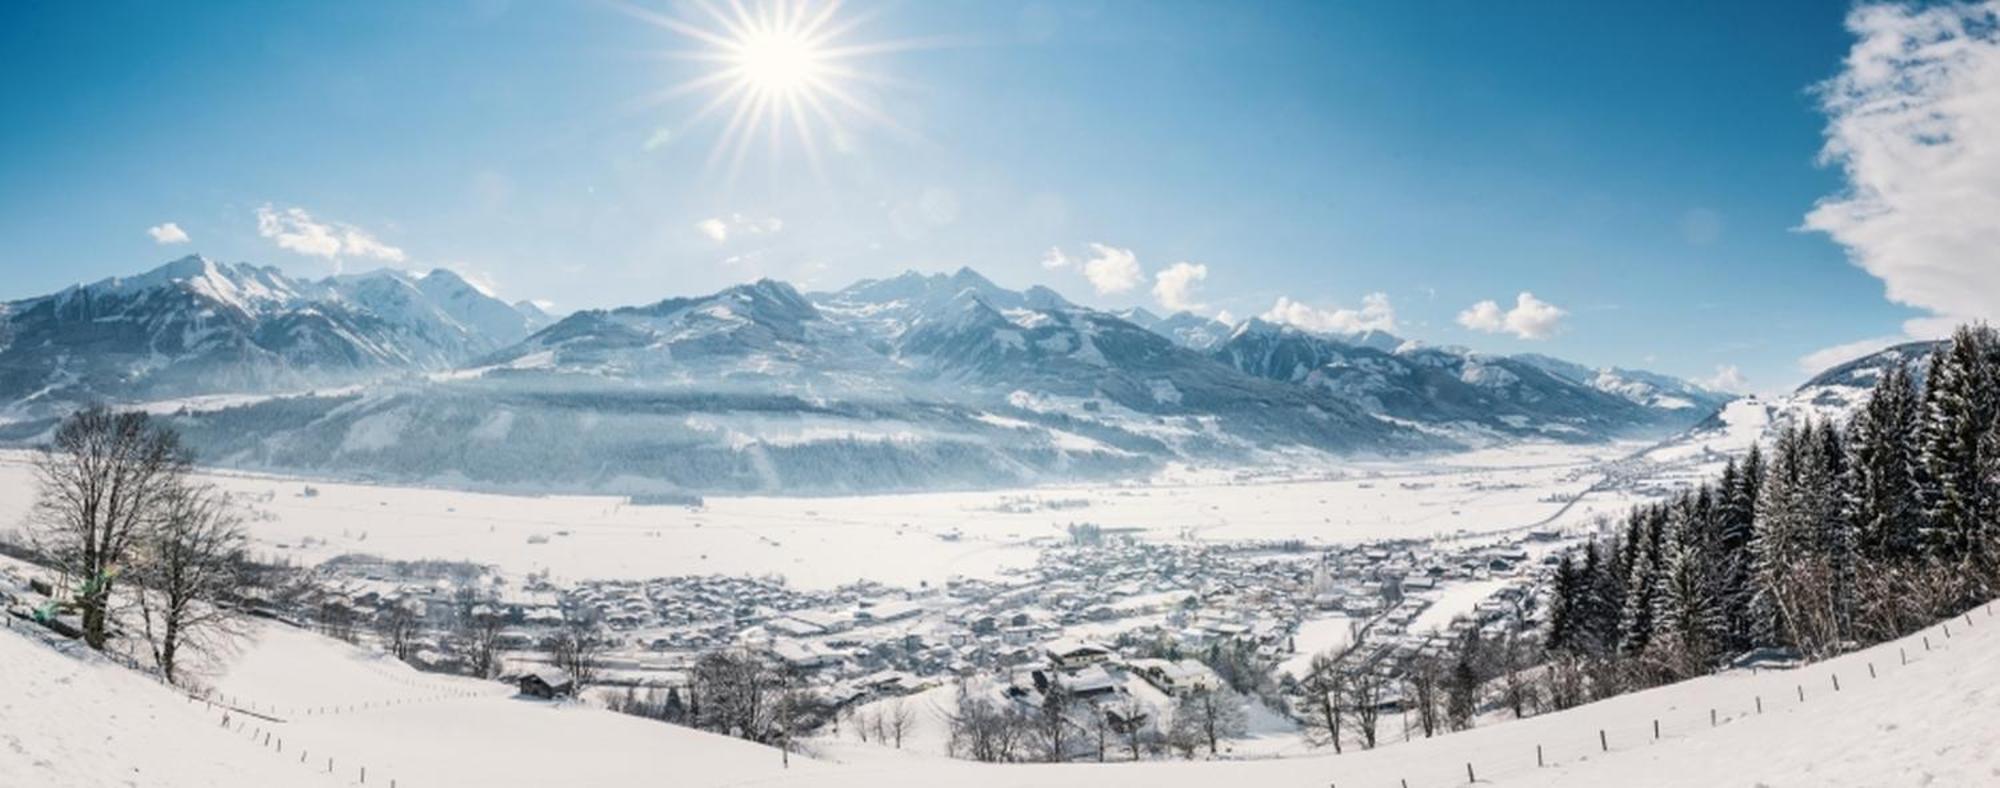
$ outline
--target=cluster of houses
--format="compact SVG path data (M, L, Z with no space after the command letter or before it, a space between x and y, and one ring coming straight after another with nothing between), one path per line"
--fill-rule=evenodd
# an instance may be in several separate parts
M1076 697L1169 698L1213 681L1214 673L1197 661L1119 657L1112 643L1147 644L1132 653L1197 655L1225 643L1273 667L1302 650L1296 636L1303 622L1337 615L1353 623L1360 656L1390 667L1441 648L1468 629L1531 625L1537 584L1558 534L1537 532L1516 538L1459 543L1413 540L1324 548L1293 542L1157 542L1121 537L1047 544L1035 566L991 579L957 578L939 587L911 591L867 582L824 591L794 589L772 579L714 576L585 581L565 586L535 575L512 584L484 575L472 582L481 609L505 621L500 643L523 677L553 685L555 677L534 673L564 622L583 619L599 623L609 645L602 683L650 686L678 686L700 654L720 649L747 649L808 677L833 706L905 693L948 680L978 678L1023 701L1058 685ZM363 623L399 610L414 614L427 627L415 661L447 670L449 619L463 613L464 585L442 578L350 574L317 604L343 607ZM1434 601L1457 583L1493 584L1497 591L1455 617L1425 616Z

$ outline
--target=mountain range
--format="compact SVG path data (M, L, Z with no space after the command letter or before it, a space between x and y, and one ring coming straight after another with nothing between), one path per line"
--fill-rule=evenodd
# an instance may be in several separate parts
M244 467L484 487L660 493L698 491L826 492L953 487L1130 477L1174 463L1256 463L1306 453L1373 456L1425 453L1525 439L1588 441L1672 432L1701 422L1732 397L1666 375L1424 345L1380 332L1329 335L1254 319L1230 325L1189 313L1110 312L1077 305L1044 286L1009 291L970 269L865 280L832 292L807 292L766 279L708 294L552 317L528 304L507 304L445 269L421 275L389 270L307 282L270 268L187 257L148 272L0 305L0 440L31 441L66 409L88 400L143 404L169 417L208 461Z

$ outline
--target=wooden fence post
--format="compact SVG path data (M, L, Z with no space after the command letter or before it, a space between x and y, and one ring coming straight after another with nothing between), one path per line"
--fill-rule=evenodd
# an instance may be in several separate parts
M1606 734L1604 730L1600 728L1600 741L1601 751L1608 752L1608 739L1606 738Z
M1537 755L1537 764L1538 768L1545 766L1543 750L1543 746L1539 744L1536 745Z
M1756 696L1756 710L1758 714L1762 714L1763 710L1763 706L1761 700L1761 696Z
M1800 702L1805 702L1805 695L1802 684L1799 685L1797 685L1797 689L1798 697Z
M1715 727L1718 723L1717 722L1717 712L1715 708L1711 708L1710 719L1711 717L1711 727Z
M1831 675L1833 688L1836 692L1840 691L1840 685L1837 674Z
M1876 670L1874 665L1869 661L1868 666L1869 672L1871 679L1877 678Z
M1653 738L1657 741L1660 737L1660 724L1657 718L1653 720Z

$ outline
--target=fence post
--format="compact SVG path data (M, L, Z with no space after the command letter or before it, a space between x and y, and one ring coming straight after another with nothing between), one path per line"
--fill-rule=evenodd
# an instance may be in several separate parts
M1951 638L1951 633L1949 627L1949 622L1947 621L1943 623L1943 633L1947 639Z
M1539 769L1544 766L1543 746L1539 744L1536 745L1537 755L1537 765Z
M1466 764L1466 769L1468 777L1468 783L1477 783L1472 764L1468 761Z
M1926 653L1927 652L1931 651L1931 644L1929 640L1927 635L1922 637L1925 648Z
M1907 655L1906 651L1903 647L1899 647L1899 656L1901 664L1907 666Z
M1805 695L1802 684L1799 685L1797 685L1797 689L1798 697L1800 702L1805 702Z
M1600 728L1600 741L1601 751L1608 752L1608 739L1606 738L1606 734L1604 730Z
M1761 700L1761 696L1756 696L1756 710L1758 714L1762 714L1763 710L1763 706Z
M1710 719L1711 717L1711 727L1715 727L1717 724L1717 712L1715 708L1711 708Z
M1833 687L1836 692L1840 691L1840 685L1837 674L1833 674L1831 678Z
M1660 737L1660 724L1657 718L1653 720L1653 738L1657 741Z
M1869 661L1868 667L1871 679L1877 678L1876 670L1874 665Z

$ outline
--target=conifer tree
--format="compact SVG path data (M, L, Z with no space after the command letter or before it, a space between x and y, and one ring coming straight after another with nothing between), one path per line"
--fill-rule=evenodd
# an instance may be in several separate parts
M2000 459L1996 454L1995 423L2000 414L2000 376L1996 376L1994 354L2000 351L2000 342L1990 328L1984 326L1959 328L1946 345L1934 353L1924 401L1924 468L1931 487L1926 498L1927 547L1934 559L1959 566L1974 598L1990 597L1995 566L1992 544L1996 516L2000 516Z
M1918 487L1921 410L1908 368L1899 364L1884 371L1866 404L1850 421L1848 483L1854 497L1850 516L1857 535L1857 553L1866 561L1901 560L1914 556L1920 545L1919 518L1921 503Z

